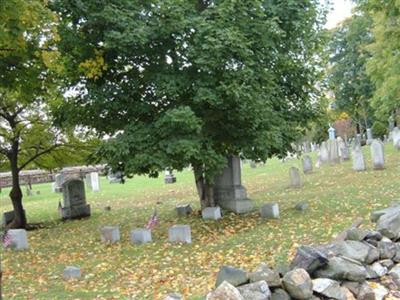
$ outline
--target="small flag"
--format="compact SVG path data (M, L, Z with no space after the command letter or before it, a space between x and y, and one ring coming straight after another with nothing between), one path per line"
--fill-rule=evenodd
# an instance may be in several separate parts
M157 212L155 209L147 224L145 227L147 229L152 230L156 225L158 223Z
M6 231L3 236L3 244L4 248L7 248L11 246L13 242L12 239L12 238L8 232Z

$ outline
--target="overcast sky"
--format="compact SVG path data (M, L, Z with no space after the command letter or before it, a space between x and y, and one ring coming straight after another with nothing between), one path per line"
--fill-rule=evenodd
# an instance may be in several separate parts
M351 10L353 6L351 0L331 0L332 4L332 11L328 14L328 18L326 26L329 29L334 27L339 23L351 15ZM319 0L323 3L327 0Z

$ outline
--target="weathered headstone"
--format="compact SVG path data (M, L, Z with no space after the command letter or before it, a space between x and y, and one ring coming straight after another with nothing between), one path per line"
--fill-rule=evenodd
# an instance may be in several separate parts
M192 209L190 205L191 204L185 204L183 205L177 205L175 209L177 213L178 216L186 216L191 214L193 210Z
M302 187L303 184L302 181L299 169L295 167L291 167L289 170L290 180L290 186L293 188L298 188Z
M356 144L354 148L353 146L352 154L353 170L358 171L362 171L366 170L366 168L363 153L360 145Z
M170 170L166 170L165 173L164 182L167 184L171 184L176 182L176 178L172 171Z
M367 145L370 145L372 143L373 139L372 130L371 128L367 128L366 132L367 136Z
M191 230L189 225L175 225L171 227L168 229L169 242L176 243L174 242L190 243L192 242L191 237Z
M341 154L341 158L343 161L347 161L350 160L350 154L349 147L345 144L343 148L340 149Z
M60 174L56 174L54 178L55 178L55 181L53 185L52 186L53 191L57 193L61 193L62 191L62 185L65 180L65 178L63 174L59 173Z
M88 187L92 189L93 192L98 192L100 191L100 187L99 176L97 172L91 172L86 175L86 183Z
M271 219L278 219L279 217L279 205L276 203L266 203L268 204L264 204L260 209L260 214L262 218Z
M329 153L328 149L327 144L325 141L321 143L320 151L320 155L321 163L325 163L329 162Z
M139 228L131 231L131 242L134 244L138 244L138 245L146 243L152 242L152 239L151 230L143 228Z
M335 140L336 136L335 138L335 129L332 127L331 126L328 130L329 140Z
M66 280L70 280L77 279L81 278L81 271L79 267L72 266L68 266L64 269L63 274L63 279Z
M220 207L207 207L202 210L202 218L205 220L217 220L221 218L221 212Z
M371 155L373 167L376 170L384 169L384 147L383 143L379 140L373 140L371 144Z
M117 226L105 226L100 229L101 234L101 241L107 243L115 243L120 241L120 234L119 227Z
M10 246L11 249L16 250L27 250L29 247L27 236L27 233L25 229L11 229L7 231L7 235L8 235L11 241Z
M329 162L332 164L336 164L340 162L338 144L336 140L328 140L327 144L328 148L329 156Z
M311 173L313 169L312 160L310 156L309 155L305 155L302 160L303 172L306 174Z
M236 213L244 213L249 212L253 208L253 204L251 200L247 198L246 188L241 184L241 177L240 158L237 156L231 156L228 160L228 164L221 174L215 178L214 193L214 198L217 205L223 208Z
M90 205L86 203L86 199L84 183L81 179L71 178L63 183L62 187L63 195L63 205L60 209L62 219L70 219L86 217L91 215Z
M396 127L392 130L392 132L391 133L393 141L393 146L398 150L400 150L400 129Z

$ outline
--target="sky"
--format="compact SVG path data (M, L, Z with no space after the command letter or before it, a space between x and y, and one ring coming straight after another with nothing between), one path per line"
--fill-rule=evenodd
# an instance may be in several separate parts
M326 28L330 29L333 28L339 23L351 15L351 10L353 6L352 1L350 0L331 0L332 4L332 10L328 15L328 19L327 21ZM325 0L319 0L324 4Z

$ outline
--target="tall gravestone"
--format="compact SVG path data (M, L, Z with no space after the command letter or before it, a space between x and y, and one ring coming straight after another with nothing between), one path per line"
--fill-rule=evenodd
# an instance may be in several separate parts
M328 130L329 140L335 140L335 129L332 127L331 126Z
M363 153L360 145L359 144L355 144L353 148L352 155L353 170L358 171L362 171L366 170L366 168Z
M289 171L290 179L290 186L293 188L299 188L303 186L302 181L299 169L295 167L291 167Z
M338 149L339 155L341 160L346 161L350 159L350 155L348 146L346 142L340 137L338 137L337 140L338 145Z
M395 127L391 133L393 141L393 146L398 150L400 150L400 129L396 127Z
M305 155L302 160L303 172L306 174L311 173L313 169L312 160L310 156L309 155Z
M367 136L367 145L370 145L372 143L373 139L372 130L371 128L367 128L366 132Z
M52 185L53 192L60 193L62 192L62 185L64 181L65 178L63 174L61 173L57 173L54 178L55 180Z
M100 191L100 187L99 176L97 172L91 172L86 175L86 183L89 188L94 192L98 192Z
M241 177L240 158L237 156L232 156L228 158L228 163L221 175L220 175L215 178L214 193L214 198L217 205L225 209L232 211L236 213L245 213L251 211L253 207L253 204L251 200L247 198L247 193L245 187L241 183Z
M325 163L329 162L329 153L328 149L327 144L324 140L324 142L322 142L320 149L320 157L321 163Z
M371 155L373 167L375 170L379 170L384 169L384 147L383 143L379 140L373 140L371 144Z
M86 203L86 199L84 182L82 180L75 178L71 178L63 183L62 187L63 193L63 205L60 209L61 217L63 219L72 219L86 217L91 215L90 205Z
M329 158L329 162L332 164L336 164L340 162L339 153L338 144L336 140L328 140L327 144L328 146Z

